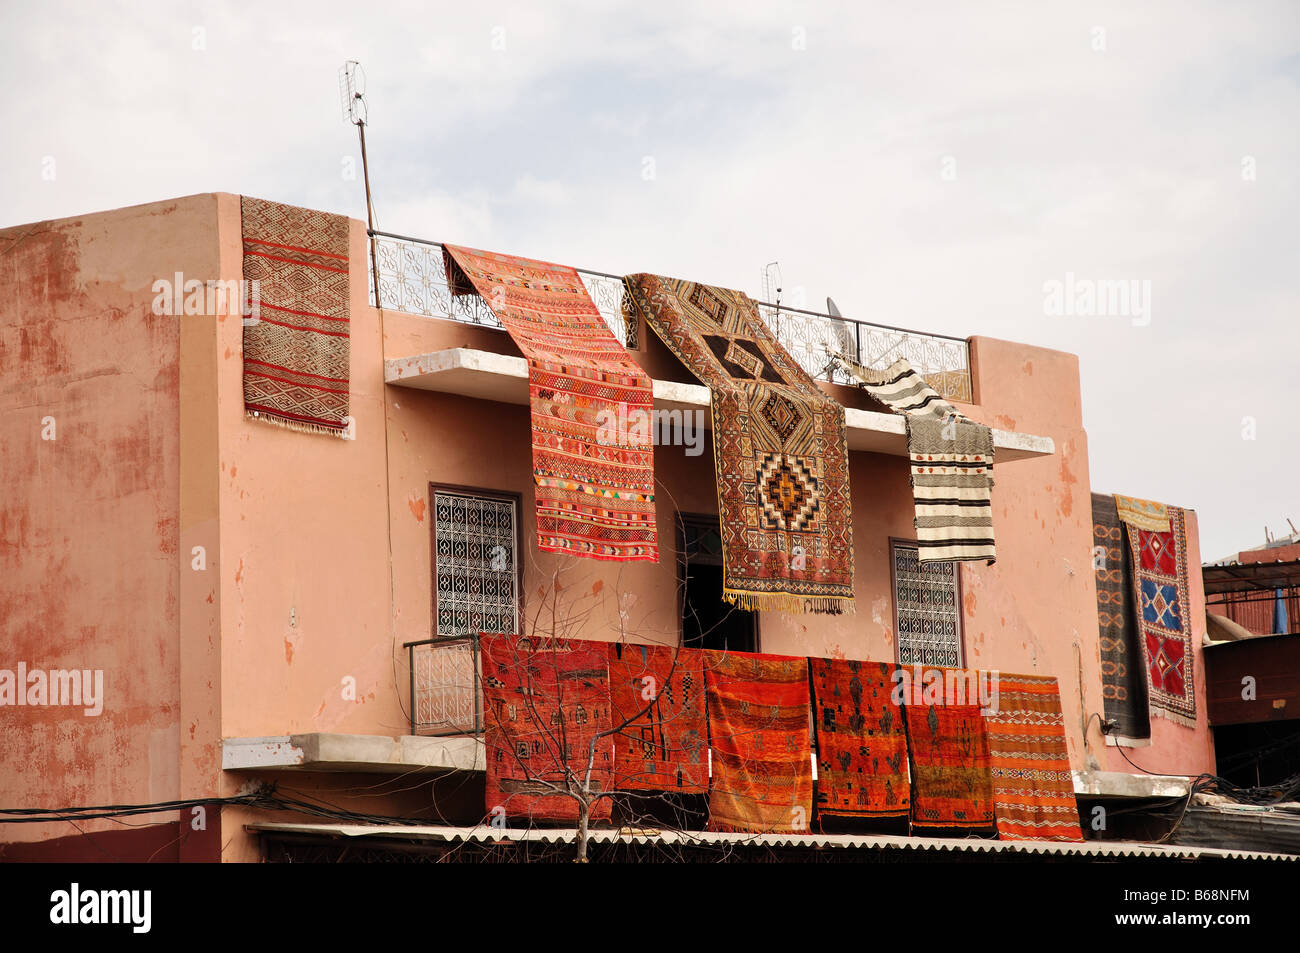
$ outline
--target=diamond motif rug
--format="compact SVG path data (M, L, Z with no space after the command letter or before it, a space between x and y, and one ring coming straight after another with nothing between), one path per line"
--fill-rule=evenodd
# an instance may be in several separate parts
M772 832L809 832L812 812L812 771L809 726L808 664L804 658L704 650L712 768L708 827L709 831Z
M985 723L977 705L904 705L908 734L908 748L912 782L912 826L922 828L953 828L974 831L991 831L994 824L992 777Z
M910 809L906 730L902 710L892 697L895 685L893 664L864 661L809 658L819 773L815 782L816 805L819 816L882 818L907 817Z
M869 394L906 419L919 561L996 561L991 502L994 448L991 429L962 415L915 372L906 359L900 359L883 371L875 371L837 354L836 360Z
M590 298L576 270L566 266L444 244L444 259L452 295L479 294L497 316L528 361L538 550L615 561L658 561L654 482L651 380L614 336Z
M610 698L606 644L573 640L534 640L484 634L481 638L481 662L485 708L486 804L489 817L504 815L531 821L573 822L579 819L579 802L571 792L581 791L590 760L590 743L598 733L610 730ZM588 793L609 792L612 775L611 746L607 738L598 740ZM595 800L590 809L591 819L608 819L612 804L608 796Z
M994 811L999 839L1082 841L1057 680L1049 677L990 672L988 677L996 679L997 710L985 716L991 767Z
M702 794L708 791L708 744L703 656L695 649L613 643L609 645L609 661L612 726L616 728L624 721L635 719L614 736L614 788L620 790L650 790Z
M777 609L792 612L836 612L853 607L853 558L847 446L843 407L826 396L777 341L762 320L753 301L740 292L648 274L625 276L624 311L633 324L638 313L690 371L710 388L715 465L723 539L724 599L749 610Z
M1095 493L1092 497L1094 568L1096 579L1098 620L1104 715L1118 724L1118 734L1130 738L1147 738L1150 734L1146 705L1146 681L1133 600L1133 563L1113 496Z
M243 326L243 388L247 415L291 430L344 436L348 430L350 367L348 223L347 217L241 196L241 219L244 280L257 283L260 318Z
M1164 508L1169 527L1164 532L1146 529L1127 521L1125 509L1120 508L1120 519L1124 518L1134 561L1134 604L1146 662L1148 707L1151 713L1190 727L1196 726L1193 668L1193 648L1189 620L1188 572L1186 562L1185 518L1181 508L1170 506ZM1140 517L1148 525L1158 525L1159 519L1148 511Z

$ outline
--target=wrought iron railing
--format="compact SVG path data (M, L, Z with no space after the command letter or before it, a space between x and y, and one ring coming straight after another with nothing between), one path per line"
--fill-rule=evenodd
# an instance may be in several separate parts
M924 333L758 301L760 314L790 354L815 378L847 384L851 382L829 358L830 351L844 352L867 367L883 368L900 358L906 358L913 368L947 399L971 402L972 390L967 340L946 335ZM500 323L484 300L474 295L453 297L448 289L441 243L375 230L379 298L385 308L500 329ZM598 310L615 335L626 347L637 348L636 327L626 325L621 309L622 277L584 269L577 270ZM376 303L375 276L372 269L370 285L371 303Z
M452 296L447 283L441 243L375 231L374 235L380 280L379 289L384 307L411 313L497 328L502 326L489 306L477 295ZM629 348L637 348L635 326L629 330L621 313L622 279L617 276L579 270L579 275L593 301L618 340ZM376 301L374 274L370 274L370 298L373 305Z
M408 654L410 681L410 730L412 735L450 735L481 734L483 730L483 707L479 670L479 637L475 635L453 637L441 637L405 643Z

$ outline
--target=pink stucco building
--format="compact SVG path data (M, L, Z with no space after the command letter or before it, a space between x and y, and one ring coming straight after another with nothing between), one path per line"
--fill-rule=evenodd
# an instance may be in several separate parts
M540 554L535 548L526 371L518 350L500 328L412 312L439 310L416 274L421 246L387 238L380 253L406 262L373 308L366 283L370 248L364 223L351 221L351 439L294 433L244 415L239 314L156 314L154 282L174 276L237 282L241 277L240 197L216 193L0 230L0 667L103 672L102 712L56 705L0 707L0 805L8 808L140 804L233 797L271 779L287 790L367 812L476 824L482 817L481 746L474 734L411 734L411 692L435 691L410 672L434 648L405 646L440 634L434 610L437 495L498 507L518 545L514 613L553 582L584 611L582 638L676 642L684 638L677 513L692 541L717 511L712 451L676 444L656 448L660 561L623 565ZM947 346L962 411L997 429L996 565L962 564L956 572L956 665L1056 676L1061 688L1071 763L1082 799L1155 793L1100 732L1101 693L1087 437L1082 424L1078 361L1072 354L978 336ZM841 616L763 614L742 638L763 652L894 661L915 647L900 643L896 581L915 531L902 424L856 390L828 383L823 388L848 408L858 610ZM248 825L299 817L228 805L149 814L130 829L108 820L32 825L0 825L0 856L251 861L263 856L261 836ZM1203 703L1195 728L1153 718L1150 744L1131 754L1148 771L1187 777L1215 768ZM707 408L707 391L642 327L631 352L655 381L658 406L689 411ZM1204 594L1193 571L1190 608L1198 699L1203 699ZM1188 565L1201 565L1194 512L1188 511ZM693 599L709 584L706 540Z

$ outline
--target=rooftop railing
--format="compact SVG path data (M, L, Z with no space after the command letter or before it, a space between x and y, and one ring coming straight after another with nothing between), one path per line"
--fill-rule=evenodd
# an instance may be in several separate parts
M813 378L844 384L851 382L829 358L830 351L845 352L867 367L883 368L904 357L944 398L966 402L973 400L967 340L951 336L925 333L759 301L759 313L785 348ZM477 295L452 296L447 284L441 243L380 231L375 232L379 300L384 308L500 329L501 325L489 306ZM629 348L637 348L636 328L626 324L621 309L623 285L621 276L577 268L590 297L617 339ZM369 275L371 304L376 303L376 274Z

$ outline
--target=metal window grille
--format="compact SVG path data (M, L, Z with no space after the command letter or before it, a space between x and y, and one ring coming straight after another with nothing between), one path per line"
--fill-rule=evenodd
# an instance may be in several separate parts
M512 500L436 491L434 495L435 574L437 613L435 632L440 638L495 633L515 634L518 630L516 502Z
M906 665L915 664L962 667L961 631L961 611L959 597L957 564L953 562L919 562L917 547L895 543L892 547L895 589L895 616L897 625L899 662Z

